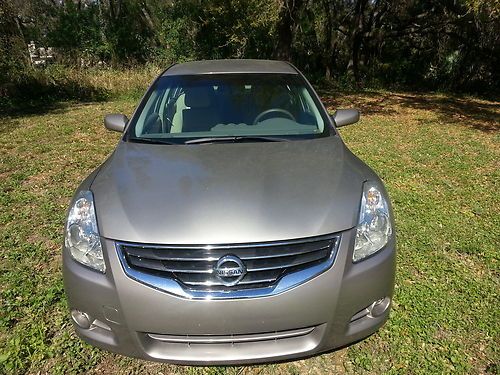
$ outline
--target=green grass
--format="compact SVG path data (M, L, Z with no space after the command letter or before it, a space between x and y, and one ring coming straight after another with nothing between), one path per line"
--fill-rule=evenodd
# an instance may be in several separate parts
M387 185L395 209L399 248L394 308L389 321L377 334L347 349L306 360L276 365L235 368L198 368L163 365L125 358L95 349L76 338L69 323L61 276L61 252L62 230L66 208L72 193L82 179L105 159L113 149L120 135L104 131L102 124L104 114L110 112L132 113L135 101L125 97L117 101L85 104L61 103L44 112L0 117L0 373L142 373L185 374L422 373L491 373L500 373L499 339L500 311L499 306L500 184L500 103L469 98L376 91L353 94L321 93L329 107L358 106L363 114L361 124L341 129L342 136L349 147L379 173Z

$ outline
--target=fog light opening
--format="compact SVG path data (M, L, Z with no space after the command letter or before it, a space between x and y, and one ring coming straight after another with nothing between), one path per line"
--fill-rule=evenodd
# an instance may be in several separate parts
M370 316L375 318L380 316L384 314L390 306L391 300L389 297L384 297L374 302L368 307L369 313Z
M91 327L92 323L88 314L84 312L77 310L72 310L71 312L71 316L76 325L84 329L88 329Z

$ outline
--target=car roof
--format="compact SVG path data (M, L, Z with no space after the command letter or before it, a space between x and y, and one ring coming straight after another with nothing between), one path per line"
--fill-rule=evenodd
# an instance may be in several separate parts
M287 74L298 74L297 70L290 64L284 61L268 60L244 59L228 59L224 60L212 60L194 61L176 64L167 69L162 76L187 75L218 74L247 73L264 73Z

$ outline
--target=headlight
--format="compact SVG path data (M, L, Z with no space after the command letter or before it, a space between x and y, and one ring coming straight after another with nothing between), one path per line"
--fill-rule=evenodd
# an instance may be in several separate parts
M74 259L79 262L85 265L105 273L105 264L104 262L102 248L98 231L94 205L93 196L91 191L81 191L69 212L65 232L65 244Z
M384 196L377 184L371 181L364 182L359 219L356 235L353 256L353 261L357 262L375 253L384 247L387 243L392 233L392 229L389 214L389 209L387 200Z

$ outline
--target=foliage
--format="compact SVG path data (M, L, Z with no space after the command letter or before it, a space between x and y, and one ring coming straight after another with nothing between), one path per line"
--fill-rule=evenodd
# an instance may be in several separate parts
M2 85L15 82L16 78L28 66L27 56L27 52L21 36L20 26L15 14L15 8L8 2L0 2L0 96L2 96Z
M78 63L78 59L84 53L100 57L102 45L101 35L99 31L99 17L97 6L93 2L83 10L79 9L73 1L64 2L53 27L48 33L48 42L52 45L57 46L65 60L70 63Z
M224 58L228 56L237 58L250 57L257 58L261 55L269 56L272 51L267 44L268 38L272 36L272 25L276 18L277 9L274 3L264 0L252 0L248 1L232 0L217 0L204 4L201 9L199 28L197 35L198 58Z
M0 114L4 113L13 114L20 113L35 112L59 105L61 101L78 101L82 102L99 101L126 97L136 99L142 96L146 87L156 75L160 73L162 69L155 65L147 64L139 68L89 68L83 69L57 64L53 64L41 69L27 68L16 75L16 84L5 87L3 96L0 92Z
M2 0L1 11L6 14L0 23L0 48L10 50L8 46L21 46L31 40L58 48L60 61L73 65L93 65L99 63L118 67L140 65L147 62L167 66L171 63L193 59L236 58L275 58L289 60L309 75L339 82L349 82L358 86L402 86L432 89L459 90L473 92L498 92L500 88L500 32L500 3L496 0L184 0L159 0L84 0L59 2L48 0ZM0 55L0 67L14 77L17 70L11 63L17 59L6 52Z

